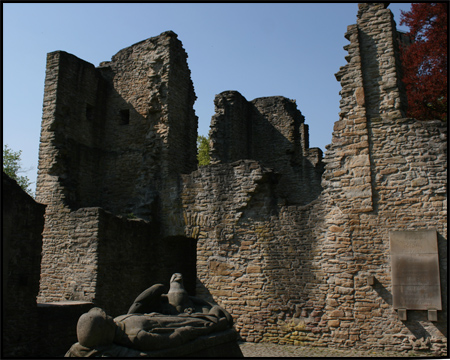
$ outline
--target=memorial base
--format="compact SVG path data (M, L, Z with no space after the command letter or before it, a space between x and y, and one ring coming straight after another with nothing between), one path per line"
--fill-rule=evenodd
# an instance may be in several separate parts
M147 351L143 352L114 344L105 348L90 349L82 346L78 343L74 344L66 354L65 357L101 357L105 356L122 357L146 357L153 358L176 357L194 357L198 358L209 357L220 358L243 357L243 355L238 344L238 333L234 330L230 329L222 332L218 332L207 336L202 336L194 340L180 346L173 348L164 349L156 351Z

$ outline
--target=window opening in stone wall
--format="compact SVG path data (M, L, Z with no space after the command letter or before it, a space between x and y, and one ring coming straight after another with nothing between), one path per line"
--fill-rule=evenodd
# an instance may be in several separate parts
M85 116L86 114L86 119L89 121L93 121L94 119L94 107L92 105L88 104L86 106L86 111Z
M124 125L128 125L129 123L130 118L130 114L129 109L123 109L125 110L120 110L120 124Z

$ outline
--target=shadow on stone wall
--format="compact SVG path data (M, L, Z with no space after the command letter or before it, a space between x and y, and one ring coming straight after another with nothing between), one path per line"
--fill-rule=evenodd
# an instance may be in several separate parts
M170 279L174 273L181 273L183 276L184 287L190 296L195 296L196 288L196 264L197 254L196 252L197 240L195 239L182 236L172 236L161 239L158 244L159 252L159 256L156 261L158 265L158 282L164 284L168 291L170 284Z
M320 196L322 189L321 183L324 166L320 149L309 149L309 139L308 128L294 101L280 96L258 98L249 102L237 91L227 91L215 96L216 113L211 121L212 158L211 173L219 172L219 163L230 164L233 168L229 182L233 182L233 190L227 188L207 189L210 206L214 206L218 196L214 191L223 191L226 195L220 200L235 198L232 206L223 215L223 220L214 224L214 231L209 232L210 238L199 240L201 255L207 254L209 272L199 287L198 292L209 298L216 297L226 308L229 301L231 309L237 317L237 327L246 341L260 341L266 327L278 326L279 321L295 318L317 327L317 305L309 303L310 293L320 282L313 264L316 244L313 233L319 219L313 204ZM234 302L227 300L231 296L246 305L246 314L241 314L241 309L233 309ZM193 188L204 188L206 183ZM205 287L210 287L211 293Z
M226 91L217 95L214 100L216 114L212 117L210 134L211 142L211 164L232 163L242 160L254 160L259 162L262 167L273 170L275 174L279 175L276 196L280 198L284 205L306 205L318 197L322 190L321 179L324 169L321 150L317 148L309 149L309 138L308 127L304 122L304 118L294 101L281 96L263 97L248 101L237 91Z
M306 153L303 153L302 146L302 140L300 137L300 125L299 121L294 121L288 125L293 127L293 139L289 139L275 126L272 123L262 111L252 104L253 116L253 137L259 140L252 144L253 151L250 158L259 161L262 166L272 169L278 177L274 195L280 199L284 205L305 205L316 199L322 191L321 178L324 168L320 158L318 164L313 164L308 157L309 149L304 149Z
M99 224L98 268L97 272L95 305L102 307L109 314L115 316L125 314L137 296L144 290L157 283L163 283L169 290L169 282L173 273L178 272L183 274L185 287L188 292L193 295L195 291L196 263L196 240L181 236L167 237L162 239L155 233L153 224L139 219L131 220L115 216L102 210Z
M319 286L323 286L323 275L314 263L317 247L313 226L318 226L321 220L315 209L315 201L305 206L281 205L287 203L277 195L278 174L268 173L259 183L246 207L242 209L242 215L236 226L239 230L235 231L234 241L244 245L241 249L243 258L248 257L247 275L250 279L245 297L253 299L251 290L253 286L259 291L258 283L264 283L257 295L258 300L246 300L251 304L258 304L262 309L258 310L249 305L247 314L252 320L238 320L238 322L251 321L252 325L257 331L248 333L248 324L239 332L248 341L261 341L261 330L270 339L271 328L278 332L276 337L281 338L283 334L296 333L299 329L310 334L312 330L318 328L323 304L318 303L313 294L319 292ZM251 256L244 250L249 242L255 256Z
M447 338L448 336L448 272L442 269L448 269L448 243L447 239L438 232L437 235L438 243L440 276L441 290L442 312L438 312L438 322L434 323L440 332Z
M42 245L42 231L44 227L44 215L46 206L37 202L20 187L17 182L2 172L2 302L2 356L32 356L38 349L40 331L36 298L39 291L40 264Z

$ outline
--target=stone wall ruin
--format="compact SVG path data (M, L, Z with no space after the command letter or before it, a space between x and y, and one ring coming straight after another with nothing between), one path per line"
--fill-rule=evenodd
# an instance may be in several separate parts
M398 349L445 348L446 326L446 304L438 322L428 322L426 312L411 312L408 322L402 324L392 306L391 270L389 251L389 231L433 228L437 230L441 272L441 287L446 285L446 222L445 197L438 193L445 190L445 126L439 122L426 123L407 118L376 125L378 137L374 141L377 147L376 166L381 169L375 180L377 212L365 212L353 207L353 200L339 196L332 198L334 187L325 190L318 199L305 206L280 205L275 196L275 175L254 161L244 160L218 166L202 168L188 176L183 200L191 211L186 211L187 233L198 238L197 273L199 278L197 294L214 299L229 309L236 318L236 326L247 341L271 341L290 344L311 344L319 346L357 346L363 348ZM420 144L404 140L397 141L399 132L405 131L420 139ZM410 168L420 168L426 178L410 178ZM429 146L426 157L436 159L425 166L419 153ZM367 285L370 277L376 278L374 286ZM219 190L210 190L215 184L222 184ZM432 191L432 201L425 201ZM399 154L414 154L404 158ZM418 184L427 181L425 188ZM340 171L330 166L329 171ZM431 342L423 344L428 337Z
M297 133L297 140L286 130L297 121L284 120L281 127L274 124L279 137L288 139L286 151L277 153L274 163L253 149L253 143L268 144L254 134L251 117L258 100L254 100L252 109L238 93L226 92L216 96L216 113L211 123L212 165L185 176L183 198L186 209L187 234L198 239L198 294L218 301L234 315L240 335L248 341L269 341L281 344L357 347L362 349L407 350L431 349L445 353L447 332L447 301L442 291L443 309L432 323L425 311L410 311L406 321L402 321L393 307L389 233L393 231L430 229L436 231L438 239L441 286L446 286L447 252L446 173L447 125L439 121L422 122L405 117L405 93L402 85L393 17L385 4L360 4L356 24L349 26L345 37L349 40L347 62L335 76L342 86L339 120L335 123L331 145L327 146L323 176L318 162L310 161L309 168L321 175L320 187L314 188L314 181L302 182L282 165L286 156L297 156L298 163L305 163L311 150L305 151L304 136ZM305 197L288 196L306 184L313 195L308 201L294 201ZM280 183L289 184L293 175L295 187L280 186L289 190L284 193L278 190ZM270 115L280 114L271 107ZM284 150L280 142L275 145Z
M278 197L292 204L306 204L317 198L322 189L320 183L323 171L322 154L321 150L317 148L309 149L309 142L308 125L304 123L304 117L297 108L295 101L280 96L260 98L255 99L249 102L238 91L227 91L215 96L216 114L212 117L210 134L211 152L211 164L230 163L243 159L250 159L258 161L264 166L272 169L278 176L279 183L277 187Z
M197 119L192 108L195 95L186 61L187 56L175 34L170 31L128 47L97 67L62 51L48 54L37 190L37 201L46 205L43 238L39 302L72 300L93 302L113 315L122 313L136 295L155 282L167 283L172 272L183 272L189 293L218 303L233 315L236 327L244 341L267 341L284 344L393 350L430 350L439 355L447 354L447 125L439 121L420 121L405 117L406 101L401 78L395 22L385 3L360 3L356 23L347 27L346 63L335 76L342 86L339 119L335 122L332 137L323 159L321 149L309 148L308 128L294 101L280 96L248 100L237 91L225 91L215 97L216 113L211 120L211 164L197 169L196 156ZM409 310L405 321L394 308L389 238L392 231L435 231L437 240L442 307L435 319L428 319L427 311Z
M119 51L109 62L102 62L98 68L61 50L48 54L40 148L39 167L36 193L37 201L47 204L39 301L43 302L72 300L99 301L106 305L121 275L135 273L130 281L121 281L120 294L128 294L122 302L127 304L150 283L169 281L160 277L159 268L163 269L164 246L183 235L181 204L178 195L180 187L180 175L196 169L196 150L197 120L193 108L195 94L186 61L187 56L175 34L169 31ZM183 254L195 245L189 238L174 247ZM185 270L188 286L192 291L195 280L195 267L189 271ZM125 310L111 303L106 310L119 315ZM195 262L195 257L185 263Z

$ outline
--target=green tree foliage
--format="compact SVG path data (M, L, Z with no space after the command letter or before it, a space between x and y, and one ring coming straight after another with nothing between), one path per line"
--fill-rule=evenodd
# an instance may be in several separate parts
M197 150L198 148L197 157L199 166L202 166L209 165L210 161L209 152L209 137L204 137L206 136L199 135L197 138Z
M29 195L34 196L30 187L31 183L27 176L19 176L18 173L26 171L22 169L20 161L21 151L14 151L5 144L3 151L3 170L6 174L17 182L25 192L26 191Z

